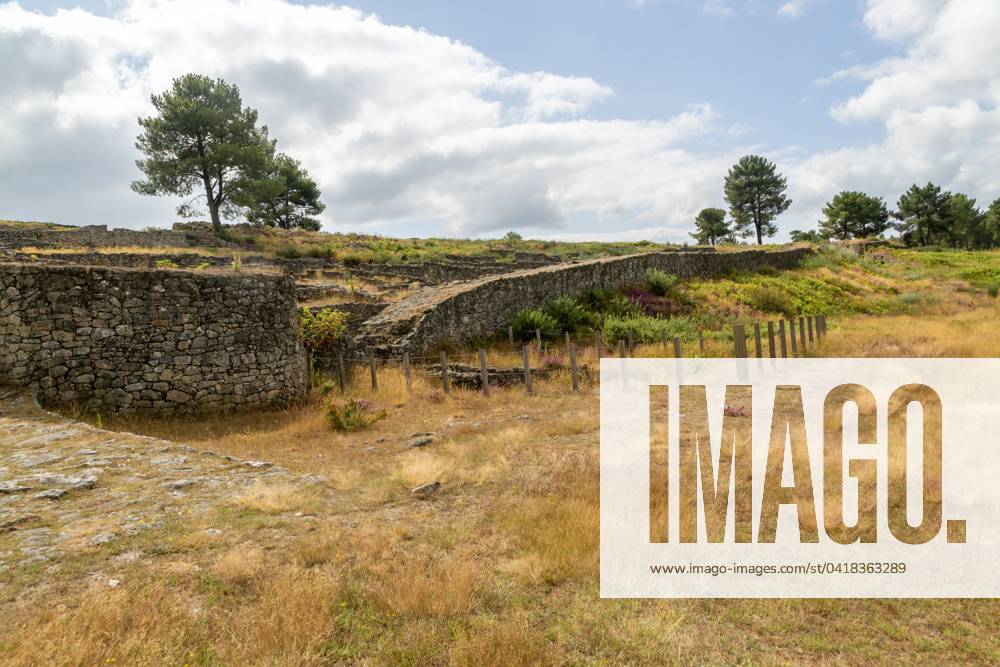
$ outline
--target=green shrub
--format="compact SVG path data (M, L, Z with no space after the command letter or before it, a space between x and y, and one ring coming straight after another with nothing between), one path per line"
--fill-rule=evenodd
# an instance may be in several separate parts
M331 425L335 430L345 432L356 431L370 426L387 416L386 411L377 407L370 401L352 398L345 402L331 401L326 405L326 416Z
M645 314L641 306L624 295L616 291L610 290L601 290L591 289L581 297L580 302L586 310L595 315L610 317L628 318L641 317Z
M666 296L677 282L677 277L673 275L657 269L649 269L645 275L645 281L650 291L657 296Z
M512 321L513 333L516 339L524 341L534 339L536 328L549 335L560 333L559 324L553 317L538 309L526 309L518 312Z
M592 327L595 322L596 318L578 303L575 299L568 297L559 297L545 306L542 311L556 322L556 330L574 333Z
M206 261L202 261L197 264L195 268L197 270L208 270L206 269L212 268L211 267L210 263Z
M753 308L762 312L789 315L795 313L791 301L787 294L776 286L768 285L752 287L748 295L748 299L749 303Z
M915 305L921 301L921 295L918 293L914 293L910 292L899 295L899 300L903 303L907 305Z
M841 266L858 262L858 256L843 248L832 244L823 244L816 253L805 257L801 264L801 268L809 270L823 268L827 268L834 269Z
M605 339L613 343L619 340L627 340L630 331L633 335L634 341L638 343L656 343L679 336L682 340L688 341L697 339L698 328L692 320L686 317L675 317L668 319L662 319L643 316L627 318L621 318L612 316L605 319L603 332Z
M154 262L156 268L163 269L173 269L180 268L178 264L172 260L168 259L159 259Z
M305 346L310 353L331 348L343 334L346 329L346 314L333 308L324 308L315 313L307 308L303 308L300 317L300 333Z

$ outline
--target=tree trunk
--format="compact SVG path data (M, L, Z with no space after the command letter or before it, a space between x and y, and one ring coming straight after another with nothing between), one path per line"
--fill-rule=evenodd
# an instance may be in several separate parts
M220 236L222 232L222 226L219 214L219 208L217 204L210 177L206 171L202 171L202 176L206 194L206 201L209 211L213 228L213 232L216 236Z
M213 233L217 236L221 236L223 230L218 209L213 200L210 198L208 203L211 219L213 229Z

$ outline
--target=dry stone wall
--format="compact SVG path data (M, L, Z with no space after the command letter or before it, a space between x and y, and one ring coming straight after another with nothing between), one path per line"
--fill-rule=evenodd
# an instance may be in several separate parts
M730 252L699 251L649 253L563 264L516 272L466 282L426 288L388 307L365 323L356 338L356 347L390 355L433 349L445 343L485 337L495 333L521 309L541 306L560 296L576 296L590 289L616 289L640 283L649 269L656 268L684 279L716 277L734 271L754 272L766 266L781 270L795 268L811 250L804 246L775 251L753 250Z
M298 319L293 283L289 276L250 274L218 274L172 270L142 270L64 265L0 264L0 383L32 387L42 404L76 404L93 409L169 414L183 412L214 411L284 404L303 398L307 389L306 355L297 333Z
M92 225L75 228L56 228L40 227L32 228L0 227L0 247L17 248L26 246L57 247L83 246L106 247L140 246L145 247L185 247L189 245L188 236L184 233L165 229L147 230L136 230L120 228L108 229L106 225Z

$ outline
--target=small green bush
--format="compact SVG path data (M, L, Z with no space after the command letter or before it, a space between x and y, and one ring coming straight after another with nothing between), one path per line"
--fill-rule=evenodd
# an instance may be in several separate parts
M343 432L351 432L366 428L387 417L386 411L377 407L370 401L352 398L345 402L331 401L326 406L326 415L329 422L335 430Z
M915 305L921 301L921 295L918 293L911 293L904 293L899 295L899 300L903 303L907 305Z
M645 275L645 281L650 291L657 296L666 296L677 282L677 277L673 275L657 269L649 269Z
M568 297L559 297L545 306L541 311L556 321L556 330L574 333L593 327L596 318L578 303L575 299Z
M168 259L159 259L154 262L156 268L163 269L173 269L180 268L178 264L172 260Z
M331 348L343 334L346 329L346 314L333 308L327 308L314 312L307 308L303 308L300 317L300 334L307 350L314 352Z
M818 252L804 258L801 264L802 269L812 270L822 268L828 268L832 269L849 264L855 264L858 260L858 256L843 248L832 244L825 244L820 246Z
M211 267L210 263L206 261L202 261L197 264L195 268L197 270L208 270L206 269L212 268Z
M780 272L776 267L769 265L761 265L757 270L757 274L770 277L777 276Z
M591 289L579 299L584 308L593 314L606 317L632 318L644 316L643 307L619 292L611 290L601 290Z
M559 324L553 317L538 309L526 309L518 312L512 321L513 333L516 339L526 341L534 338L536 329L540 330L545 334L551 335L560 333Z
M615 343L620 340L627 340L629 332L633 334L634 341L638 343L657 343L663 340L678 337L686 341L697 340L698 328L692 320L686 317L675 317L668 319L663 319L641 316L629 318L609 317L604 321L604 338L610 342Z
M766 286L757 286L751 289L748 295L749 304L755 309L767 313L777 313L786 315L790 315L795 312L790 299L785 292L776 286L768 285Z

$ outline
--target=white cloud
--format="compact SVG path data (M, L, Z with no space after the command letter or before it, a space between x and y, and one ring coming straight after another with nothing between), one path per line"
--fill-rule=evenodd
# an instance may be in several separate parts
M258 108L282 149L300 158L322 187L327 228L422 234L493 234L515 228L537 235L583 238L596 236L687 240L692 218L701 207L721 205L721 182L727 168L744 152L764 151L788 174L793 206L780 222L785 229L811 226L826 200L839 189L863 189L893 201L911 182L932 180L987 202L1000 195L1000 22L1000 3L984 0L867 0L863 23L874 37L890 44L898 55L838 72L832 78L860 81L864 89L830 110L841 123L881 123L885 136L874 143L815 153L784 146L732 146L746 130L737 117L724 123L709 104L694 105L673 117L646 121L594 120L593 109L614 92L592 78L509 70L467 45L422 31L391 25L349 8L292 5L276 0L134 0L107 18L76 9L43 16L12 4L0 5L0 174L0 217L138 226L169 224L176 200L140 197L127 188L134 177L136 117L150 113L148 94L166 89L173 77L193 70L239 83L246 103Z
M587 120L586 114L613 91L590 78L510 71L467 45L419 30L388 25L375 17L344 7L291 5L277 0L135 0L108 18L76 10L47 15L27 11L14 4L0 5L0 57L14 74L0 79L0 114L0 171L7 175L0 184L5 217L57 219L66 222L139 226L169 223L175 201L142 198L128 190L128 181L139 176L134 164L135 117L150 113L149 94L167 88L172 78L192 70L238 83L246 103L258 109L282 149L301 159L323 189L327 228L419 229L423 233L479 234L515 228L556 231L583 216L600 225L652 224L667 238L685 238L688 223L703 201L717 197L720 162L697 155L690 146L702 136L726 133L709 105L694 106L670 119L647 121Z
M725 0L703 0L702 5L702 11L706 14L722 18L731 17L734 13L734 11L730 4Z
M839 189L860 189L882 195L893 204L901 191L914 182L934 181L950 189L969 193L985 205L1000 195L1000 45L994 36L1000 33L1000 4L990 0L953 0L926 2L914 0L868 0L865 23L877 38L889 41L903 40L904 54L837 73L837 78L858 78L867 84L862 92L831 109L835 118L845 123L875 119L884 123L885 135L881 141L867 146L851 147L804 157L790 170L790 188L802 215L817 215L824 201Z
M919 33L929 25L938 11L946 4L948 0L889 0L868 0L864 21L878 38L888 40L901 39Z
M790 0L779 7L777 14L780 16L791 18L798 18L803 14L810 3L809 0Z

